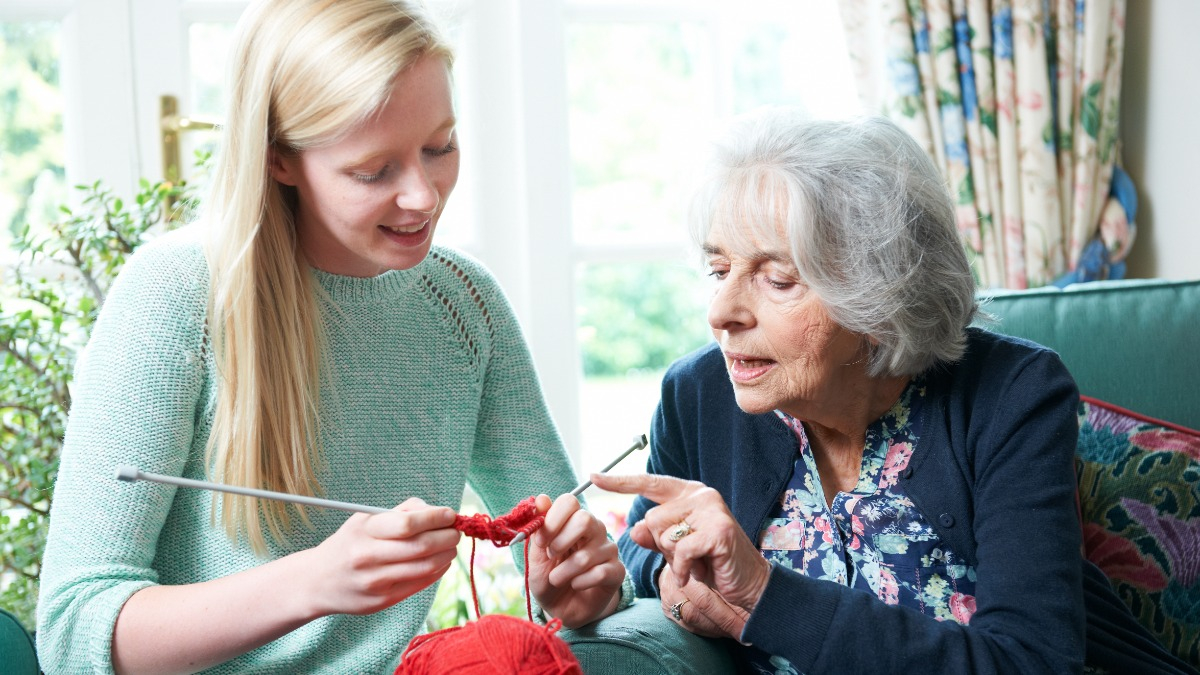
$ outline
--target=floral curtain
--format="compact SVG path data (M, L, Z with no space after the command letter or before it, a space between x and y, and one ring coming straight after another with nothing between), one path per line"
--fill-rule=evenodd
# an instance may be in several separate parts
M923 144L947 178L956 201L959 228L982 286L1018 288L1124 276L1124 259L1133 240L1136 197L1131 181L1116 165L1120 79L1124 40L1125 0L839 0L848 46L865 106L893 118Z

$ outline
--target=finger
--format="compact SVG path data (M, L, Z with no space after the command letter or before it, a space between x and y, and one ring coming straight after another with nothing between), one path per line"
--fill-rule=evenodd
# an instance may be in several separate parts
M599 474L593 473L590 477L594 485L608 491L626 494L638 494L659 504L681 497L696 483L678 478L656 474Z
M548 557L553 558L560 558L569 555L575 550L585 548L595 548L609 542L604 525L588 511L580 509L570 515L566 522L562 524L557 533L550 533L543 535L546 541L545 549Z
M374 538L361 540L346 550L344 554L350 566L355 569L367 569L448 555L452 558L457 552L457 546L462 534L452 529L442 529L425 532L413 537L398 539L378 539Z
M598 587L614 588L620 585L625 575L624 568L618 560L602 557L590 556L588 560L577 559L565 564L556 565L547 576L547 583L554 588L563 589L569 588L575 591L583 591Z
M572 545L567 539L560 539L565 527L578 514L590 515L580 509L580 505L575 495L565 494L557 498L545 513L543 525L534 535L535 544L544 548L564 551ZM548 556L553 557L554 553L548 550ZM551 542L556 542L555 546L551 547Z
M689 577L695 576L693 568L698 558L708 551L699 546L698 538L688 542L688 538L696 536L690 535L678 541L669 543L672 548L670 557L672 570L675 575L677 581L681 587L687 584ZM664 535L664 539L669 541L669 537Z
M552 502L548 495L540 494L535 498L535 506L538 512L543 514L547 513L551 506Z
M628 530L629 537L639 546L643 548L661 553L663 552L658 546L656 538L653 532L644 520L636 523Z
M744 627L746 617L745 613L727 603L712 589L699 583L694 582L689 584L684 590L692 605L694 613L700 615L714 628L719 630L721 634L739 638Z
M619 561L616 545L609 541L605 540L598 545L575 549L553 565L547 576L547 581L556 588L570 586L577 589L583 587L574 580L598 570L599 579L603 579L615 574L623 578L623 568ZM582 582L586 585L592 583L586 580ZM593 579L594 575L587 579Z
M408 500L392 511L373 515L367 518L363 525L369 535L377 538L398 539L410 537L425 531L452 528L456 515L454 511L446 507L431 507L427 506L407 508L412 500Z
M457 555L457 551L452 549L433 552L425 555L386 565L380 568L381 573L394 580L420 580L429 579L430 583L441 577L452 565Z
M388 567L379 578L378 584L380 593L392 596L399 595L401 600L435 583L446 574L454 563L455 555L427 559L422 561Z

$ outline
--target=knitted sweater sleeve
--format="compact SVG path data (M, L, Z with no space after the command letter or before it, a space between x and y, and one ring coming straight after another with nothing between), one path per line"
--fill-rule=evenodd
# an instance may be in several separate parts
M204 319L207 293L207 273L200 247L168 234L168 239L144 246L129 261L108 294L88 344L77 365L72 391L73 397L58 474L41 577L37 639L39 658L47 671L112 672L111 643L116 617L131 594L158 581L152 566L158 534L172 504L174 488L146 483L126 484L114 478L118 465L132 465L147 471L179 475L193 443L202 385Z
M909 490L918 508L945 527L970 528L977 543L977 610L968 625L936 620L909 608L885 604L871 595L774 566L767 587L746 626L742 639L765 651L785 657L803 672L940 672L953 673L1080 672L1083 664L1084 619L1079 561L1081 538L1074 502L1073 454L1075 445L1077 395L1074 382L1056 355L1042 348L1019 355L992 353L986 360L1009 364L999 369L982 368L974 395L951 395L945 418L931 416L941 428L951 428L943 442L966 445L960 452L925 455L930 462L961 462L957 468L915 465L916 481L924 474L944 484ZM974 513L962 508L944 512L929 496L957 492L943 477L955 471L969 472Z
M472 335L478 338L481 385L481 401L468 480L492 515L507 513L522 499L542 493L555 497L571 490L574 483L574 473L560 435L550 415L530 352L512 307L492 275L480 264L460 253L442 250L445 262L459 269L455 275L464 285L462 317L475 317Z

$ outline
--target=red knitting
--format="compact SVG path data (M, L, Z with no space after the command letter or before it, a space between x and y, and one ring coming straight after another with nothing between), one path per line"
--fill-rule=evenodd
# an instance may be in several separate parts
M484 539L491 541L497 547L509 546L519 533L524 533L525 591L528 618L532 621L532 614L529 583L528 537L544 524L544 515L539 512L536 506L536 497L529 497L521 502L508 514L494 519L486 514L478 514L471 516L456 515L453 527L473 539L470 566L470 583L477 620L482 616L477 593L474 574L475 540Z

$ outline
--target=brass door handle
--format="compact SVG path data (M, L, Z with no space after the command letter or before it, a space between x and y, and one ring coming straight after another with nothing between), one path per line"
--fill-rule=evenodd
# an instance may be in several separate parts
M160 122L163 176L163 180L174 182L182 180L179 136L182 132L196 130L209 130L219 127L219 122L215 119L196 116L183 116L178 114L178 102L176 96L164 95L160 97Z

